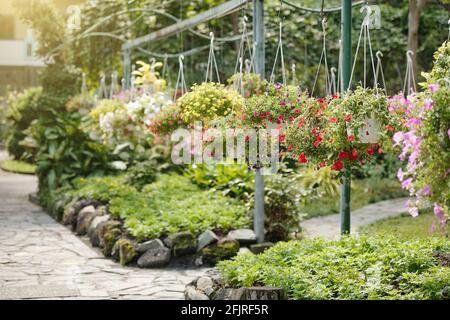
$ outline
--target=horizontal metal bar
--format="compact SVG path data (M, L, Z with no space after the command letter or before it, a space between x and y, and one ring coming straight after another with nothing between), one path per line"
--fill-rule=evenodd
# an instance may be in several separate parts
M309 8L298 5L286 0L281 0L281 2L292 7L302 11L310 12L315 13L321 13L322 11L321 9ZM325 8L323 9L323 13L325 13L340 12L342 8L340 7L336 7L332 8ZM352 6L357 6L366 3L366 1L359 1L353 3Z
M122 50L128 50L141 45L145 43L153 41L173 35L182 31L209 20L227 15L233 12L246 4L249 0L232 0L210 9L200 14L188 19L179 22L149 34L142 37L127 41L127 42L122 45Z

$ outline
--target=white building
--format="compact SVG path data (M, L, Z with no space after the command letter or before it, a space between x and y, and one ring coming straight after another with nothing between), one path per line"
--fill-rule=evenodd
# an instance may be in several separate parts
M14 8L13 3L18 0L0 0L0 95L7 89L22 89L28 87L38 85L38 75L39 69L45 67L44 62L34 56L35 51L38 45L34 38L31 30L20 21ZM58 9L64 13L69 5L80 2L80 0L52 0Z

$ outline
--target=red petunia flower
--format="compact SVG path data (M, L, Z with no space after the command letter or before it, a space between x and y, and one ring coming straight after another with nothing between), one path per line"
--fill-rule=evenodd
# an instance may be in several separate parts
M352 115L350 114L344 116L344 121L347 122L351 121L352 119Z
M374 153L374 149L372 147L368 147L367 150L367 154L369 155L373 155Z
M332 118L331 117L329 121L332 123L336 123L337 122L337 118L333 117Z
M297 113L301 113L301 110L299 109L295 109L294 112Z
M393 126L387 125L385 126L385 127L388 131L392 132L396 130L392 127Z
M288 119L289 121L293 121L295 118L293 116L289 116Z
M317 132L316 128L312 128L312 134L315 136L317 136Z
M292 149L292 145L290 145L292 144L288 145L287 151L290 152Z
M301 128L304 124L305 120L304 122L304 119L300 119L298 123L298 128Z
M378 148L378 153L381 154L383 153L383 149L382 148Z
M338 171L342 170L344 166L342 161L337 160L332 166L331 168L334 170Z
M353 149L350 156L350 159L354 161L358 159L358 153L356 149Z
M284 118L281 114L278 118L280 120L284 120Z
M339 159L342 160L347 159L349 156L348 152L341 151L339 154Z
M354 136L353 135L349 135L347 138L347 141L350 142L354 141Z
M298 158L299 163L300 163L304 164L308 162L308 160L305 155L304 153L301 153Z
M320 162L319 165L320 168L322 168L326 166L326 163L324 162Z
M279 141L280 143L284 143L285 141L286 136L284 135L280 135L279 137Z
M322 138L319 134L316 138L316 140L314 144L314 147L317 148L318 148L322 141Z

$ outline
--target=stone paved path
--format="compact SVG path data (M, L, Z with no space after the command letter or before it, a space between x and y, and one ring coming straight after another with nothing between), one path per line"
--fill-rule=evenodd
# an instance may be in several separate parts
M38 207L27 201L27 195L36 189L36 177L6 173L0 169L0 299L183 299L184 286L195 277L203 273L205 269L188 270L178 269L144 269L125 267L103 257L101 253L89 246L65 227L55 221ZM0 161L6 154L0 150Z
M367 225L386 218L398 216L406 211L404 204L408 198L400 198L398 199L388 200L369 205L351 212L351 223L352 233L358 233L358 228L364 225ZM338 239L340 235L340 219L339 214L333 214L333 215L318 217L306 220L301 222L301 225L304 231L305 236L309 238L320 237L327 239Z

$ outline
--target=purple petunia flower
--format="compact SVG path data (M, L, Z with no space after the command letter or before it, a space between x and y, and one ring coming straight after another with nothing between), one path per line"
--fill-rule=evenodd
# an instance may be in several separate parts
M443 208L436 203L434 203L434 207L433 212L434 210L434 215L438 218L441 225L445 224L446 220L446 217L445 217Z
M430 84L429 86L428 84L428 88L432 94L433 93L434 93L438 91L439 89L439 85L437 84Z

